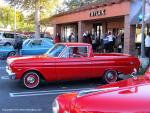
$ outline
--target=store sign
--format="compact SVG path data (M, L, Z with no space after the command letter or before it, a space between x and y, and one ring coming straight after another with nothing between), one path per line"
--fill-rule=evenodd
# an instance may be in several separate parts
M90 17L100 16L104 16L106 14L106 10L104 8L103 10L99 10L91 11L90 13Z

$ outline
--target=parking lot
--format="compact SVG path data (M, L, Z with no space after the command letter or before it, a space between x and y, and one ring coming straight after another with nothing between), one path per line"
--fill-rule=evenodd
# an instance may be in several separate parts
M6 62L5 60L0 60L0 113L10 113L8 112L15 113L29 113L33 112L38 113L52 113L52 108L51 110L52 104L52 103L55 97L60 94L73 91L78 91L84 89L88 89L93 88L97 86L101 85L101 81L92 79L88 80L77 81L71 82L73 81L68 82L46 83L41 84L38 88L34 89L27 89L20 85L20 81L16 81L10 80L9 79L5 70Z

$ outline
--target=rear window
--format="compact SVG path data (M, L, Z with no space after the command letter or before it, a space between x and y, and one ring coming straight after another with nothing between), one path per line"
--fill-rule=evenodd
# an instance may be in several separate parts
M34 46L37 46L42 44L42 40L34 40L30 43Z
M6 38L14 38L14 34L6 33L5 33L2 35Z

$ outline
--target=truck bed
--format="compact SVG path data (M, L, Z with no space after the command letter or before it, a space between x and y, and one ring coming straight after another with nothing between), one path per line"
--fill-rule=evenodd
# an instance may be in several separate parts
M103 56L108 57L129 57L131 56L127 54L115 53L94 53L94 57L105 57Z

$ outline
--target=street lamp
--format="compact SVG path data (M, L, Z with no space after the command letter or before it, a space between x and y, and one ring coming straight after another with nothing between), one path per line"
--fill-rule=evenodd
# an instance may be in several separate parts
M14 37L16 40L16 1L14 0Z
M145 16L145 0L142 0L142 34L141 47L141 58L144 58L145 57L144 44L145 44L144 41L145 27L145 20L144 22Z

